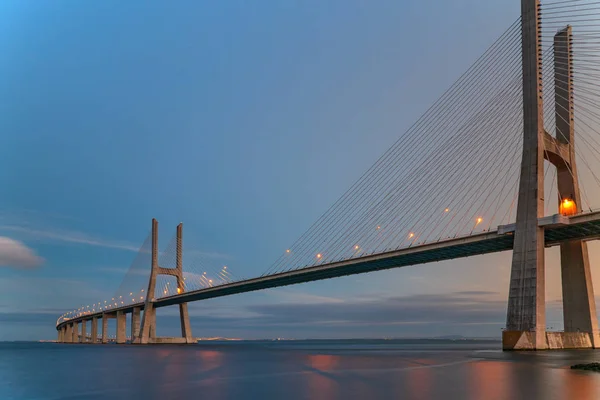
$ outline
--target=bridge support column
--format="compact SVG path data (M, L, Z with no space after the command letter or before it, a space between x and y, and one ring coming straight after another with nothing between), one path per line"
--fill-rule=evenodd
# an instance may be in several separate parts
M116 343L119 344L124 344L126 341L126 313L122 311L117 311L116 322Z
M102 315L102 332L101 343L104 344L108 343L108 316L105 312Z
M65 327L64 340L65 343L71 343L72 341L72 324L67 323Z
M132 311L131 324L131 339L132 343L133 343L135 339L139 336L140 326L141 308L139 307L134 307Z
M550 160L557 168L558 204L564 199L574 200L578 212L582 211L574 144L575 136L572 77L573 73L572 44L572 28L569 26L556 34L554 40L556 140L559 146L563 148L563 158L555 157ZM564 333L587 333L590 337L590 345L585 347L600 347L600 338L587 244L580 240L576 240L560 244L564 327Z
M503 333L503 350L520 349L547 349L545 309L545 270L544 255L545 247L543 227L538 227L538 218L543 217L544 209L544 161L543 142L544 138L542 81L541 66L541 25L539 0L522 0L522 49L523 71L523 106L524 126L523 149L511 275L506 329Z
M93 317L91 321L91 343L93 344L97 344L98 342L98 319L97 317Z
M58 343L62 343L64 339L64 332L63 328L59 328L57 332L58 335L57 340Z
M79 342L82 343L86 343L87 341L87 321L85 320L84 319L81 323L81 334Z
M74 343L79 343L79 322L74 322L73 325L72 335L72 339L71 342Z

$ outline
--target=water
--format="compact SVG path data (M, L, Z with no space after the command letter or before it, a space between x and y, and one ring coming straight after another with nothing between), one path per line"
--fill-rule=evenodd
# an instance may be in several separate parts
M381 341L206 342L191 346L166 345L162 346L75 345L46 343L0 343L0 399L258 399L486 399L600 399L600 374L568 369L574 363L600 361L600 351L578 351L523 353L504 353L498 350L500 343L480 341L426 341L387 340Z

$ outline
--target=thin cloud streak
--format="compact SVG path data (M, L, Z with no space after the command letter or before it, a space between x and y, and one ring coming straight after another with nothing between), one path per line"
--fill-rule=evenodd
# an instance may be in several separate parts
M83 233L75 231L67 232L55 232L39 230L13 225L0 225L0 231L8 231L22 233L36 239L47 239L69 243L82 244L100 247L111 248L135 252L139 251L140 247L129 243L95 238L89 236Z
M52 241L56 241L68 243L88 245L98 247L109 248L133 252L147 253L150 254L150 250L125 241L116 241L92 237L84 233L76 231L52 231L36 229L15 225L0 225L0 231L6 231L20 233L25 235L33 239L47 239ZM192 250L185 251L186 258L192 257L211 259L224 259L231 260L236 258L230 255L216 252ZM158 254L162 255L163 251Z

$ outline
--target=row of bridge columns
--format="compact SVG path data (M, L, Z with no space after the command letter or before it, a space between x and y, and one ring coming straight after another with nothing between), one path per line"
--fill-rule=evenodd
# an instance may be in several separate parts
M116 319L116 330L115 341L119 344L123 344L127 342L127 335L126 322L127 314L131 312L131 337L134 338L139 335L140 325L141 307L134 307L130 312L120 311L113 313L105 313L100 317L92 317L89 319L70 323L66 323L63 327L58 330L58 336L57 341L63 343L109 343L108 319ZM89 338L87 334L87 322L91 321L91 332ZM101 329L99 333L98 326L99 320L101 320Z
M176 268L164 268L159 265L158 258L158 220L152 219L152 257L151 270L147 292L142 314L142 307L135 307L103 313L101 317L93 316L65 324L58 331L58 341L65 343L98 343L98 319L102 319L101 336L100 343L108 343L108 319L116 319L116 343L121 344L126 343L127 339L126 332L127 313L131 313L131 343L139 344L160 343L194 343L190 325L187 303L178 304L180 315L181 337L171 338L161 338L156 336L156 309L154 305L155 300L153 296L156 286L156 279L158 275L167 275L176 277L178 293L183 293L185 289L185 283L182 265L182 252L183 228L182 224L177 225L176 244ZM86 328L86 321L91 321L91 340L87 341ZM80 322L84 322L79 330Z

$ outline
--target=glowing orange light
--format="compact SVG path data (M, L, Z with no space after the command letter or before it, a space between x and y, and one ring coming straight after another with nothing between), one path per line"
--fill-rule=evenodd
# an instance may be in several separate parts
M377 230L380 230L382 228L379 226L377 226Z
M223 269L227 269L227 266L224 266Z
M318 253L320 254L318 254L315 256L319 259L322 258L322 254Z
M355 250L358 250L359 248L358 244L357 246L356 244L354 247Z
M569 198L564 198L560 204L559 211L561 214L567 216L576 214L577 210L577 209L575 201Z
M180 294L181 293L181 289L179 288L177 288L177 293Z
M446 213L450 211L449 207L448 209L447 207L444 211L445 213L446 211Z
M476 223L479 224L483 221L483 218L482 217L478 217L476 220Z
M287 248L286 253L290 253L290 249L288 249Z
M414 233L410 233L408 237L411 238L413 238L415 236Z

